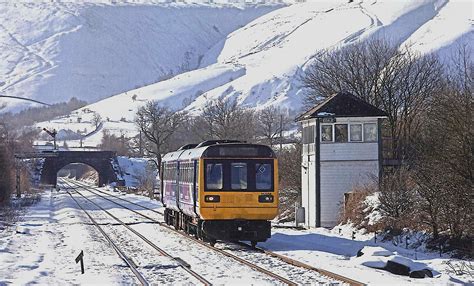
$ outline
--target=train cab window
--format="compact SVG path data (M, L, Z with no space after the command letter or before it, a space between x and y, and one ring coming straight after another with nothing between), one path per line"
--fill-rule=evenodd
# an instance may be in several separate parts
M246 190L247 188L247 164L245 163L231 163L231 189L236 190Z
M258 162L256 165L256 189L259 190L270 190L272 187L272 175L271 164L263 163L259 164Z
M206 168L206 188L212 190L219 190L223 188L223 167L222 163L207 163Z

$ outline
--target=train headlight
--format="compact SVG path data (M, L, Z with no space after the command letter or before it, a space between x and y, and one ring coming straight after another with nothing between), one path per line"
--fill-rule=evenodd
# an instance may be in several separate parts
M215 203L220 202L220 196L218 195L207 195L204 197L205 201L206 202Z
M274 201L274 196L270 194L262 194L264 195L259 195L259 202L262 203L273 203Z

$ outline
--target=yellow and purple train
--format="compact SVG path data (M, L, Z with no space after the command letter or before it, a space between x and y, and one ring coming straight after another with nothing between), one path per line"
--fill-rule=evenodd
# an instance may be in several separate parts
M267 240L271 235L271 227L270 222L278 213L278 162L272 149L266 145L250 144L227 140L212 140L196 144L185 145L176 151L168 153L162 158L161 175L161 194L162 202L165 207L165 219L166 223L213 244L218 240L235 241L250 241L254 246L259 242Z

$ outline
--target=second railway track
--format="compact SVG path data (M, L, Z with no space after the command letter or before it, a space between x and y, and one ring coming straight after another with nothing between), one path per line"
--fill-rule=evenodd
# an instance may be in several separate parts
M151 215L164 215L156 210L109 193L82 183L72 182L95 195L149 220L159 224L174 233L178 233L187 239L211 249L235 260L267 275L272 277L282 283L290 285L301 284L319 284L342 285L364 285L364 284L340 275L320 269L278 254L258 248L252 248L248 245L241 243L220 243L218 247L214 247L190 236L167 225L161 220L151 217ZM141 212L131 208L132 206L141 208ZM146 212L147 214L141 213Z

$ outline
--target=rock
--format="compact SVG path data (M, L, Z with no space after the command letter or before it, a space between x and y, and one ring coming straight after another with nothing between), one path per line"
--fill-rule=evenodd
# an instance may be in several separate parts
M409 276L410 272L410 268L408 266L389 260L391 261L387 261L387 263L384 269L394 274L400 275Z
M361 255L375 256L379 256L388 257L394 255L394 253L382 247L376 246L366 246L364 247L358 251L357 256L358 257L363 256Z
M425 277L433 278L433 273L428 269L422 269L424 270L419 270L410 272L409 277L414 278L427 278Z
M16 231L17 234L29 234L30 232L31 231L27 228L22 226L17 226Z

